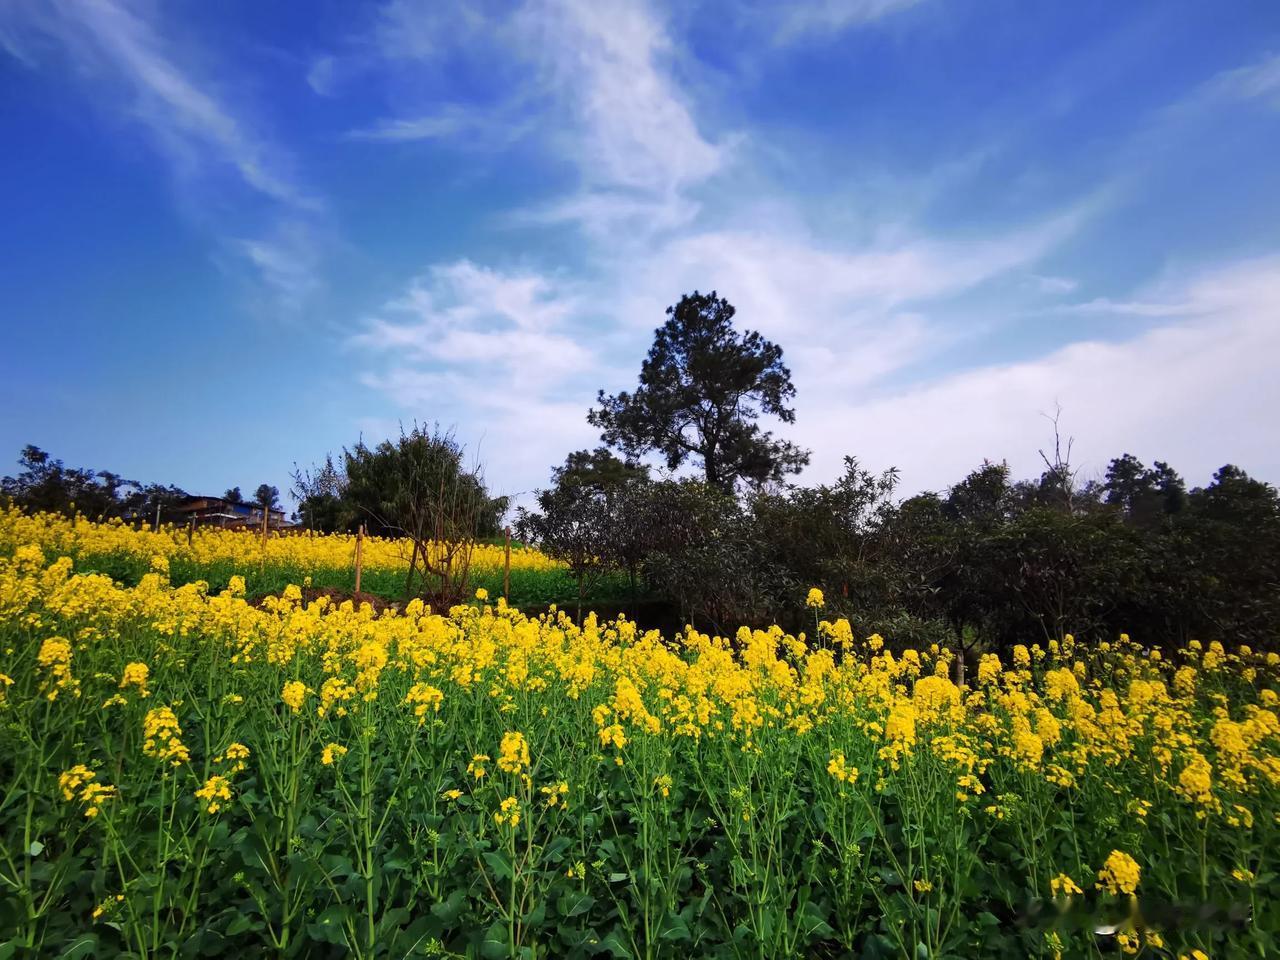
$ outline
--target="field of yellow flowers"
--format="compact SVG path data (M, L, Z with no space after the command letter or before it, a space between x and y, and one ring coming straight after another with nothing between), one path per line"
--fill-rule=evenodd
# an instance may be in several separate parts
M0 526L0 956L717 957L1268 957L1280 951L1280 718L1280 657L1198 642L1161 656L1123 638L1094 650L1063 640L983 657L960 689L947 650L891 650L880 637L854 637L846 621L820 622L811 637L743 628L735 637L641 634L629 620L575 624L559 613L531 620L499 601L432 612L418 601L382 611L303 598L297 585L252 604L238 575L222 589L170 580L174 549L157 549L133 587L78 568L64 545L13 523Z
M118 520L100 523L49 513L30 515L15 508L0 509L0 541L37 544L49 555L72 557L78 570L102 572L133 585L148 571L154 555L168 560L172 582L180 584L201 580L220 590L236 575L243 577L249 597L281 592L289 584L353 591L357 537L350 534L308 535L304 533L272 534L264 540L253 532L200 527L190 532L183 525L136 529ZM517 544L511 547L511 598L514 605L543 605L577 596L577 588L563 565L532 548ZM387 599L403 597L411 550L411 541L367 536L362 543L362 592ZM503 588L505 553L503 545L476 543L470 557L470 582L497 595Z

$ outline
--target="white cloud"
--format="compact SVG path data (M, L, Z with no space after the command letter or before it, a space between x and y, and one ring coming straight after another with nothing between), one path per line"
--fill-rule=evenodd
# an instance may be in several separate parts
M112 75L132 92L132 114L150 129L159 146L185 167L211 155L231 167L248 187L274 200L300 207L316 206L288 175L285 155L254 135L216 96L192 78L177 64L179 55L151 25L126 4L112 0L57 0L50 4L19 6L10 9L31 31L63 45L81 70Z
M1273 109L1280 109L1280 53L1274 53L1255 62L1220 71L1197 86L1181 99L1170 104L1154 115L1152 129L1156 134L1181 130L1190 118L1211 116L1229 105L1259 103Z
M688 192L725 168L733 140L715 143L699 130L688 94L674 78L673 69L679 53L660 15L647 3L618 0L552 0L522 3L514 12L488 17L468 4L412 5L395 0L384 7L373 39L386 69L393 75L429 77L442 56L457 55L488 70L496 62L512 74L511 93L494 106L429 103L349 133L350 138L396 143L455 138L501 147L536 129L544 147L576 169L579 184L570 196L523 212L523 219L539 222L577 222L596 235L622 228L668 229L688 221L697 208Z
M1224 71L1213 78L1201 88L1196 97L1197 102L1204 105L1214 102L1258 100L1267 100L1272 107L1280 108L1280 54L1272 54L1256 63Z
M324 206L297 183L288 153L254 132L251 125L184 65L197 57L161 32L153 20L143 16L139 5L120 0L53 0L49 3L15 4L0 15L9 35L40 42L22 58L30 67L40 63L49 43L63 49L77 71L93 79L93 93L103 98L109 110L123 106L128 117L142 124L179 181L204 184L222 170L231 170L235 179L259 201L266 198L270 224L260 239L225 238L222 245L252 265L277 305L292 313L321 286L318 275L319 253L314 226ZM202 218L222 206L200 195L190 206L203 209ZM13 51L24 48L14 39Z
M1071 278L1043 275L1032 275L1039 292L1048 295L1060 295L1070 293L1078 287L1078 281Z
M565 147L589 187L632 189L662 196L708 178L720 169L724 161L722 149L702 137L684 94L670 76L669 65L674 45L654 11L640 3L559 0L547 4L527 5L516 18L519 39L535 57L544 82L571 114L574 137Z
M486 408L501 404L506 393L531 399L547 397L575 375L588 374L596 358L572 329L585 306L570 289L534 272L503 272L460 261L434 267L411 283L404 294L386 304L378 316L367 319L363 331L351 338L350 345L391 359L389 371L374 375L380 385L409 406L420 402L430 394L456 405L464 397Z
M333 56L323 55L314 59L306 75L306 79L308 84L314 92L322 96L328 96L332 95L335 82L335 70L337 62Z
M1090 474L1100 474L1109 459L1127 451L1147 460L1166 459L1198 484L1225 462L1234 462L1263 477L1280 474L1271 413L1280 402L1280 382L1274 377L1274 359L1280 353L1280 255L1217 268L1185 282L1171 315L1191 318L1164 324L1122 342L1079 342L1024 362L980 367L920 387L896 392L886 383L872 398L816 395L800 382L796 439L815 448L814 475L834 475L844 452L860 453L870 465L902 467L905 490L938 489L961 478L984 458L1009 460L1017 475L1032 476L1038 470L1036 450L1049 440L1042 413L1062 404L1064 431L1076 436L1075 459Z
M233 250L250 263L270 292L274 308L286 315L295 315L317 295L323 286L320 268L321 253L313 230L307 223L300 221L280 223L269 235L255 239L239 239L231 242Z
M447 142L451 145L494 151L504 149L529 134L536 127L533 119L522 115L521 101L513 100L493 109L449 103L442 105L430 113L409 117L381 119L368 127L347 131L345 139L378 143L407 143L427 141Z
M807 34L828 34L861 25L872 23L890 15L916 6L922 0L800 0L771 8L779 19L777 37L779 41L790 41Z
M1021 229L969 238L945 239L924 235L852 249L817 242L809 237L768 230L705 232L670 242L657 259L655 274L665 273L677 282L707 284L725 279L724 287L756 302L758 313L777 318L779 328L807 332L826 321L825 312L853 303L884 308L932 299L965 290L1002 273L1031 264L1071 234L1089 214L1085 204ZM816 301L818 316L808 323L805 318L813 315Z
M1107 314L1148 318L1165 318L1198 313L1204 309L1203 305L1192 302L1174 303L1139 301L1122 301L1104 297L1099 297L1086 302L1059 305L1051 309L1056 313L1095 314Z
M511 485L504 492L522 493L545 481L551 459L593 441L593 431L585 425L585 404L581 399L599 374L601 359L581 328L590 318L590 303L567 285L534 272L518 270L499 271L460 261L433 267L366 322L349 343L369 359L361 382L391 399L408 417L457 425L462 436L477 444L491 478Z
M435 114L411 118L385 119L377 122L371 127L349 131L346 135L347 139L381 142L408 142L446 138L463 132L469 125L465 111L458 109L448 109Z

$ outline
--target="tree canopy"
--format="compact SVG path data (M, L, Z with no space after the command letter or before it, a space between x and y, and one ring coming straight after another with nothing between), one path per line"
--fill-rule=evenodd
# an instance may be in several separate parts
M654 341L642 365L637 389L608 396L600 390L597 407L588 412L588 422L602 431L602 440L632 458L656 451L673 471L690 458L701 468L707 482L729 491L740 481L756 486L798 472L808 461L809 453L761 428L759 420L763 415L794 423L794 411L788 404L795 394L789 369L782 363L783 349L752 330L742 334L733 327L734 307L714 291L706 295L695 291L667 310L668 320L655 331Z

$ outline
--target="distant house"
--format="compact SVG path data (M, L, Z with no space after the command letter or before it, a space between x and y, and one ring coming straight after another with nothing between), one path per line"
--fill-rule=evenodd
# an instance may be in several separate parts
M214 526L231 529L240 527L261 528L263 521L263 509L260 504L249 502L233 502L221 497L191 495L187 497L182 503L166 511L166 516L172 516L178 525L193 522L198 526ZM284 510L272 508L267 519L268 528L278 529L293 526L286 521Z

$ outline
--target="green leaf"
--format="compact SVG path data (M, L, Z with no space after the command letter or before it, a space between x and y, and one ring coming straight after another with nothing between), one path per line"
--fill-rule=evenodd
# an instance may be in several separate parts
M492 923L485 933L480 948L481 956L490 960L500 960L509 954L508 928L505 922L498 920Z
M513 875L510 860L504 851L488 851L483 853L483 857L498 878L504 880L512 879Z
M349 916L348 908L338 903L329 907L320 914L315 921L307 925L308 934L315 940L337 945L346 945L346 922Z
M674 942L681 942L691 939L692 934L688 925L684 918L678 915L669 915L662 924L662 928L659 934L659 939Z
M823 911L813 900L806 902L804 908L801 912L801 927L809 938L820 939L834 935L834 930L827 921Z
M615 932L610 932L606 937L601 940L597 947L597 953L607 952L617 960L630 960L632 955L626 946L624 945Z
M590 910L595 904L595 898L582 891L565 891L559 898L557 904L558 911L563 917L570 918L579 916Z
M59 960L74 960L95 955L98 945L97 937L93 935L84 935L71 942L59 956Z
M542 925L545 921L546 909L546 900L540 899L531 911L525 914L521 919L521 923L526 927L537 927Z
M461 889L456 889L451 892L446 900L433 904L430 908L430 912L444 924L451 925L458 919L465 905L465 892Z
M224 934L229 937L243 933L253 928L254 924L252 918L242 912L229 924Z
M571 837L561 835L555 838L546 848L543 855L552 862L557 862L572 843Z

